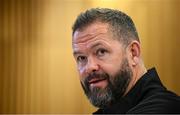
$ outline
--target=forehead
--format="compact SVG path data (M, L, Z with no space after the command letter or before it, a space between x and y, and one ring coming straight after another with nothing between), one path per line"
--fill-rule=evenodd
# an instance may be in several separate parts
M95 38L100 35L104 35L108 33L108 24L106 23L96 22L94 23L93 23L84 28L80 30L76 30L73 36L72 42L73 44L84 43L84 42L93 40Z
M110 49L116 47L121 47L121 43L116 39L113 39L113 36L111 32L109 32L109 28L108 24L104 23L95 23L91 25L90 25L82 30L81 31L79 30L75 31L74 35L73 36L72 44L73 48L73 54L87 53L93 51L93 49L99 46Z

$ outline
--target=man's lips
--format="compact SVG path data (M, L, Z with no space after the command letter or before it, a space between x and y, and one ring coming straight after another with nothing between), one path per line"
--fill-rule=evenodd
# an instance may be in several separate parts
M93 84L106 80L106 78L100 78L102 79L97 78L93 78L95 79L92 79L87 83L92 84Z

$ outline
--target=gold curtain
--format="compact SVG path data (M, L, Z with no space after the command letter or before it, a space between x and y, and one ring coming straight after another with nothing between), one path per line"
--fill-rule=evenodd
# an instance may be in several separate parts
M178 49L178 46L180 42L179 38L180 26L179 22L180 18L180 0L98 0L1 0L0 3L0 113L91 113L96 110L88 101L82 91L72 54L71 43L71 27L76 17L80 12L92 7L106 7L118 9L124 11L132 17L137 27L142 46L142 54L146 67L149 68L155 66L158 71L162 81L166 87L180 95L180 87L179 83L180 79L180 72L178 67L180 66L180 53Z

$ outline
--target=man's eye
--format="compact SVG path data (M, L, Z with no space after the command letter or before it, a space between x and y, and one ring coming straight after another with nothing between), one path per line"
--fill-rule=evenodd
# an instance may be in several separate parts
M107 52L107 50L103 49L98 49L96 54L99 56L104 56Z
M77 59L78 62L84 62L88 59L84 56L78 56Z

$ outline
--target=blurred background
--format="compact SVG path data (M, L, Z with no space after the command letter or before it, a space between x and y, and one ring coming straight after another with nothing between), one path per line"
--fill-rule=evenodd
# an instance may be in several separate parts
M138 31L142 46L142 55L147 68L156 67L159 73L161 80L168 89L180 95L180 60L180 53L179 49L180 41L180 11L180 0L0 0L0 113L80 113L91 113L96 110L88 101L81 88L75 62L72 55L71 42L71 27L77 15L81 12L92 7L105 7L118 9L126 13L131 16L135 23Z

